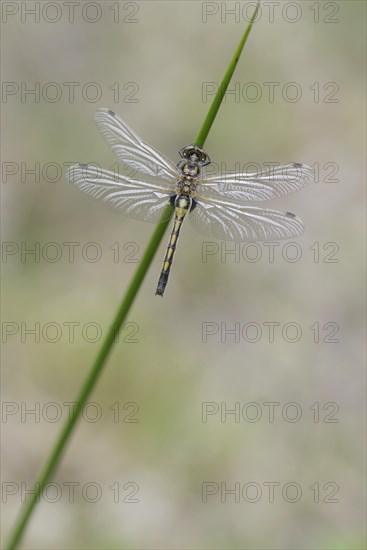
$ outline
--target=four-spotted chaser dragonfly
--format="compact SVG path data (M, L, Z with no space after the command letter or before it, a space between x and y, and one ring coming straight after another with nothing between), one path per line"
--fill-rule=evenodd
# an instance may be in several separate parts
M175 216L173 226L156 292L161 297L164 293L183 220L187 213L195 229L207 236L218 239L232 241L261 241L292 238L303 233L303 222L295 214L244 205L245 201L260 201L275 198L300 189L313 181L314 174L312 168L303 164L293 163L275 167L267 171L249 174L229 173L223 175L213 174L205 177L202 169L211 162L208 155L200 147L189 145L180 150L181 161L176 165L150 145L139 138L117 114L110 110L100 109L95 114L95 120L100 131L120 161L134 170L134 176L129 176L85 164L72 165L66 175L67 180L76 185L80 190L117 208L125 215L135 219L156 223L162 221L162 216L169 202L174 208Z

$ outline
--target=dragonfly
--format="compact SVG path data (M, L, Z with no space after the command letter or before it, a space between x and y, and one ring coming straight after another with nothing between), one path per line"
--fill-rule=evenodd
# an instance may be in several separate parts
M302 188L313 181L314 173L312 167L299 163L290 163L254 173L233 172L205 174L206 168L211 162L207 153L195 144L186 145L179 152L181 160L176 164L143 140L113 111L108 109L99 109L94 116L97 127L121 163L133 171L132 175L126 175L117 171L106 170L92 164L76 164L69 167L65 178L77 186L81 191L114 207L130 218L155 223L166 221L172 214L172 209L166 208L170 204L174 209L174 221L155 295L163 296L167 283L183 221L188 216L194 228L205 236L226 241L264 241L293 238L301 235L304 229L303 222L295 214L245 205L249 201L261 201L276 198Z

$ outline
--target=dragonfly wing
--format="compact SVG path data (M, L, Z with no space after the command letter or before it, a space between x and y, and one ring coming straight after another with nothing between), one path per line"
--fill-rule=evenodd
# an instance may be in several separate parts
M255 173L233 173L208 175L203 181L198 188L198 192L214 197L221 197L238 201L256 201L272 199L299 190L314 181L314 170L310 167L306 165L297 163L291 163Z
M296 216L288 212L285 213L273 210L253 207L248 207L225 200L215 200L204 197L196 196L197 202L189 217L195 229L207 236L228 241L264 241L276 239L286 239L296 237L303 233L304 227L302 221Z
M66 174L66 179L71 183L75 184L80 190L93 197L102 200L120 211L125 215L134 219L156 223L161 220L164 209L169 202L171 196L175 195L175 185L160 185L154 182L132 178L115 173L111 171L101 169L91 165L83 164L79 164L70 166Z
M178 171L175 164L148 144L141 140L115 112L107 109L98 109L95 114L94 117L99 130L120 161L136 171L152 177L158 177L166 181L177 180Z

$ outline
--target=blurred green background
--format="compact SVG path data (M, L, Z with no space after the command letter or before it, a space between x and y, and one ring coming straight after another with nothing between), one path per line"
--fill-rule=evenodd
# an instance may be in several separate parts
M365 106L365 2L267 2L253 29L234 76L230 94L220 110L205 147L212 160L234 170L235 163L302 162L318 167L318 181L303 191L269 203L269 207L295 212L305 221L306 231L293 247L275 246L274 261L269 261L269 249L261 243L256 249L237 244L238 257L225 254L234 247L214 240L212 255L203 260L208 241L185 223L164 300L154 296L167 239L163 241L116 346L84 416L70 442L52 486L42 498L24 539L24 548L167 548L365 549L364 434L364 294ZM109 168L116 160L94 126L93 113L99 106L116 110L137 133L176 162L180 148L194 139L211 102L202 95L206 84L220 81L253 9L253 2L116 2L76 3L73 23L66 2L43 2L39 19L23 11L35 3L3 2L2 53L3 100L2 108L3 308L3 534L8 532L57 435L100 344L152 231L152 226L127 219L81 193L62 178L67 162L97 162ZM273 102L269 99L269 82L275 83ZM268 333L271 322L276 323L273 342ZM24 252L39 246L39 257ZM274 499L269 498L269 484L274 483ZM225 332L236 327L237 337ZM35 87L36 95L23 93ZM300 91L299 101L290 101Z

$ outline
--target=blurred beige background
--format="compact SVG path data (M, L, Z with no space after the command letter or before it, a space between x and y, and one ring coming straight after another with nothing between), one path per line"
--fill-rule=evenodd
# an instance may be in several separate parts
M154 296L168 234L156 256L113 353L64 456L53 484L43 496L23 541L24 548L160 548L357 549L365 547L364 448L364 353L365 109L365 3L360 1L318 2L266 2L235 73L231 89L236 90L222 106L205 145L212 160L232 168L235 163L305 162L318 168L318 181L303 191L269 203L269 207L298 213L307 227L297 246L274 245L274 261L269 261L269 249L260 243L256 249L237 244L237 257L225 254L234 247L214 240L205 262L203 254L209 243L185 222L164 300ZM194 139L211 102L202 96L206 84L220 81L252 11L253 2L77 2L73 18L65 2L43 2L40 14L30 15L19 2L2 3L2 97L3 319L3 535L8 532L58 434L106 331L154 227L125 218L80 192L62 179L67 162L97 162L109 168L116 160L92 123L95 108L107 107L118 112L139 135L177 162L179 149ZM274 339L269 338L269 323L274 323ZM270 81L274 83L274 101L269 96ZM39 255L24 254L33 247ZM237 336L225 332L235 327ZM36 95L24 93L34 87Z

